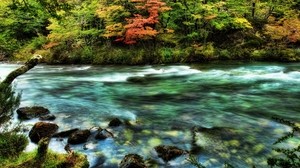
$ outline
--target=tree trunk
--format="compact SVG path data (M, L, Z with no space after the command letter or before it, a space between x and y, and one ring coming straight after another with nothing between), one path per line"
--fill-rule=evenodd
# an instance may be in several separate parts
M34 56L29 60L25 63L26 64L13 71L0 83L2 84L11 85L11 84L14 80L16 78L21 75L25 73L29 70L36 66L41 58L43 58L39 55L35 55L37 56Z
M252 18L256 18L255 17L256 3L254 1L252 4Z

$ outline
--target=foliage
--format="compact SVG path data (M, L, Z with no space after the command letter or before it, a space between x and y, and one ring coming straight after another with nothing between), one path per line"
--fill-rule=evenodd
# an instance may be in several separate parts
M13 56L18 60L24 60L31 54L43 54L47 63L96 63L101 62L133 64L137 62L144 64L146 60L153 60L158 63L181 61L203 61L193 56L199 56L205 60L217 59L215 55L220 54L220 59L248 59L253 50L264 48L271 51L280 42L281 48L292 49L299 48L299 24L299 0L263 0L259 1L231 0L123 0L87 0L83 1L71 0L2 0L0 6L0 60L6 59ZM187 51L171 52L177 56L166 56L165 48L181 49ZM237 56L224 56L225 52L219 54L217 50L234 50ZM209 46L213 44L214 51L207 52L194 46ZM112 49L116 51L126 51L122 58L110 54ZM105 55L109 55L113 58L100 57L101 53L95 52L101 50ZM130 53L129 49L135 51L141 51L137 54ZM153 53L142 52L141 47ZM297 56L288 56L293 60L297 60ZM139 57L130 58L132 55L139 55ZM248 56L242 56L244 52ZM266 58L264 57L252 57L256 58ZM156 58L148 58L152 56Z
M158 32L155 28L156 24L160 23L159 22L159 12L162 12L170 9L165 7L166 4L160 0L133 0L131 1L137 3L136 7L137 9L146 10L148 13L150 15L145 17L140 14L134 14L134 18L128 18L126 19L127 23L124 27L126 31L124 37L117 39L117 41L124 41L125 44L133 44L137 43L137 40L140 40L151 39L156 36Z
M299 156L300 150L300 145L296 146L298 147L290 148L274 148L275 151L281 154L281 156L277 157L268 158L268 166L269 164L272 168L273 166L286 167L295 168L300 167L300 154ZM287 120L276 118L273 119L277 121L278 122L284 124L291 127L292 129L292 131L288 133L284 136L278 139L274 144L275 145L284 143L291 138L299 138L300 128L299 126L292 122Z
M28 140L26 136L21 134L15 133L17 132L11 131L13 132L8 132L0 133L0 157L1 159L6 158L17 157L26 147L28 143Z
M0 126L2 126L8 121L9 121L13 114L13 112L20 102L20 94L16 94L12 87L5 84L0 83Z
M277 21L273 21L269 24L266 24L265 29L265 34L269 36L273 40L279 41L287 43L293 43L300 42L300 20L297 18L291 18L282 20Z

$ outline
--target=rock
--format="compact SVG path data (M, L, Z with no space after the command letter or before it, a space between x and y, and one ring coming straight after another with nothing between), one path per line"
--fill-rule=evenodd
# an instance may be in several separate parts
M65 138L63 137L68 137L73 133L79 130L78 128L74 128L76 129L72 129L64 131L59 132L54 134L53 137L60 137Z
M49 114L50 112L49 110L43 107L39 106L35 106L31 107L22 107L18 109L17 110L18 118L21 119L25 120L34 118L43 116Z
M110 127L116 127L121 125L122 123L122 121L120 120L121 119L115 118L111 120L109 124Z
M173 159L186 153L187 152L174 146L170 146L160 145L155 147L155 151L157 152L158 156L158 157L162 158L165 162L167 162Z
M119 168L146 168L146 166L143 159L140 155L134 154L129 154L125 156L121 162L119 166Z
M112 139L113 135L112 133L105 129L99 131L98 132L95 137L95 139L99 140L103 140L110 137L111 137Z
M69 144L79 144L87 142L87 140L91 134L90 130L76 130L78 131L74 132L69 136L68 141Z
M39 120L48 120L52 121L56 119L56 116L52 114L46 114L48 115L44 115L40 117L39 116Z
M104 167L103 163L104 164L106 160L106 157L103 155L99 155L101 156L97 156L97 157L93 162L93 166L92 164L91 168L102 168Z
M37 143L43 138L49 137L48 138L52 137L52 136L58 129L58 125L53 123L41 122L37 122L30 131L29 134L29 138L30 138L32 142Z
M137 83L145 83L146 82L146 78L139 76L134 76L132 77L128 77L127 80L128 82Z

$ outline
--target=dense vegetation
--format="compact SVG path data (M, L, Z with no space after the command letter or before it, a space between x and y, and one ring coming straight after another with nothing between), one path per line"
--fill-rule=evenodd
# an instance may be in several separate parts
M300 61L300 21L299 14L300 0L176 0L62 0L2 0L0 6L0 59L14 58L18 60L24 60L33 54L40 54L44 56L46 63L83 63L106 64L135 64L156 63L189 62L232 59L255 60Z

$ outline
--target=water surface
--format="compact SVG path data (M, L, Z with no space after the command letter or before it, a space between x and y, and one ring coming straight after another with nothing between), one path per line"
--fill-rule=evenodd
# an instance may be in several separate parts
M40 105L48 108L58 117L54 122L58 124L61 130L72 128L88 129L95 126L106 127L111 118L117 117L133 125L108 129L115 134L115 138L110 138L100 142L91 137L90 141L84 145L71 146L75 149L87 154L92 166L96 164L106 167L115 167L127 153L138 153L148 160L152 159L159 163L159 167L193 167L185 160L185 156L179 158L166 164L156 156L153 147L160 144L173 145L188 150L203 147L196 155L199 161L208 167L221 167L226 161L236 167L249 167L253 165L260 167L266 167L266 157L276 154L271 151L272 142L291 129L272 120L272 116L282 117L300 123L300 64L250 63L228 63L224 64L209 64L154 66L57 66L40 65L16 79L16 89L22 92L22 99L21 106L27 106ZM20 65L13 64L0 64L0 75L2 79L11 71ZM50 146L53 150L63 152L63 147L66 143L66 139L59 141L53 139ZM197 132L193 142L192 129L199 127L213 128L218 127L218 131ZM130 77L141 77L143 81L138 83L126 81ZM289 145L299 144L299 139L290 140ZM31 125L38 120L32 120L24 123ZM30 148L35 146L31 143Z

